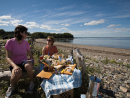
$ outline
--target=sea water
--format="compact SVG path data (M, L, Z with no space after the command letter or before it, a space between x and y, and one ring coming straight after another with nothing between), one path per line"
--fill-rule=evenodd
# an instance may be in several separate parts
M73 39L59 39L55 41L65 43L78 44L83 45L98 46L104 47L119 48L126 49L130 49L130 37L77 37Z

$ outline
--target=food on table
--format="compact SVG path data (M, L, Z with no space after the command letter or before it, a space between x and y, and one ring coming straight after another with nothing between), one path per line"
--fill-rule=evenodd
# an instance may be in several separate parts
M67 71L70 72L71 72L72 68L71 67L67 67Z
M59 56L61 58L65 58L64 54L63 54L56 53L52 55L52 58L57 59L59 59Z
M51 72L55 69L53 66L44 66L44 71Z
M72 61L69 61L65 59L63 54L55 53L57 54L53 54L52 57L47 55L44 55L44 58L42 60L43 64L46 64L44 65L47 66L47 67L47 68L46 68L45 66L45 72L46 71L50 70L51 72L54 67L58 69L62 68L63 66L67 66L72 63L70 62ZM68 69L64 69L63 72L67 70ZM48 67L49 68L50 69L47 69Z
M56 53L52 55L52 58L57 59L58 59L60 54L58 53Z
M74 67L76 65L70 64L67 66Z
M39 56L40 60L44 59L43 58L43 55Z
M60 72L63 73L64 73L65 70L64 69Z
M44 66L50 66L48 65L44 62L41 62L46 65Z
M58 65L62 65L67 61L64 59L60 59L62 60L58 60L57 63Z
M45 62L46 64L51 65L52 63L52 59L46 59Z
M50 58L50 56L48 55L44 55L45 60L46 59Z
M44 66L44 71L48 71L48 67L46 66Z
M53 71L55 68L53 66L49 66L48 69L48 71Z

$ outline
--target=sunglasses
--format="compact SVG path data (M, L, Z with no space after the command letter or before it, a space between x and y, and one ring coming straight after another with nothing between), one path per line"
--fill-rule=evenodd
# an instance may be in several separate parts
M50 40L46 40L50 42L52 41Z
M28 34L27 32L23 32L23 33Z

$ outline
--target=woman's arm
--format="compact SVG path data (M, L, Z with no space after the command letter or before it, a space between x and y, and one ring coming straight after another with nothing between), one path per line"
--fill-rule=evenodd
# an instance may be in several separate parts
M27 52L30 58L28 59L34 59L32 54L30 50L27 50Z
M27 52L30 58L28 58L33 60L32 64L34 67L34 59L32 54L30 50L27 50Z
M44 46L42 50L42 54L44 58L45 52L46 47Z
M14 68L16 66L18 66L12 61L11 56L12 54L10 50L6 50L6 58L9 64Z

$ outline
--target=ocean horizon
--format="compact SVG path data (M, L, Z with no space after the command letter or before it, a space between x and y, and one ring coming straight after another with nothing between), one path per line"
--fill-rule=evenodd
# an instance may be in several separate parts
M68 43L73 44L87 45L94 46L109 47L114 48L129 49L130 49L130 37L74 37L73 39L69 38L71 39L56 39L56 42Z

